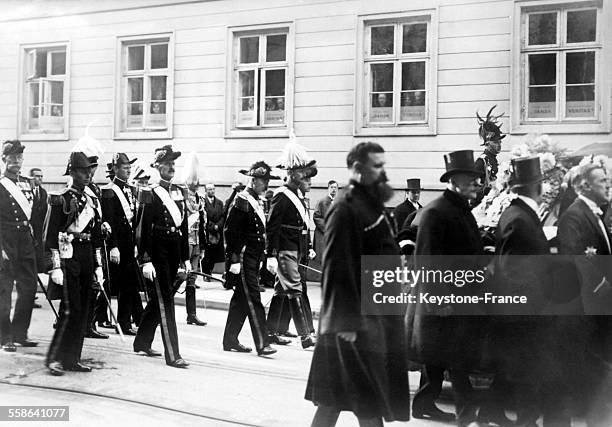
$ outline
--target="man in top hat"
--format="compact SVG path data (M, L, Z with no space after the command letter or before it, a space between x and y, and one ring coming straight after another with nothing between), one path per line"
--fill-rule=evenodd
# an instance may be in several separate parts
M239 343L238 337L246 317L248 317L255 345L258 355L266 356L277 352L269 346L264 308L261 302L259 283L259 266L265 259L266 235L266 218L260 198L265 192L271 179L281 179L270 174L271 168L263 160L253 164L249 170L241 170L240 173L249 177L247 187L237 195L229 208L224 230L226 246L226 258L229 265L226 278L234 287L234 293L230 305L223 340L223 349L227 351L250 352L250 348Z
M143 309L139 292L140 281L139 277L135 236L136 198L136 189L128 184L132 165L137 159L129 159L125 153L114 153L112 163L114 179L102 189L103 220L108 223L112 231L109 235L106 244L108 251L107 258L112 265L110 269L111 275L110 279L114 288L118 290L118 305L117 320L124 334L129 335L136 335L136 331L132 326L132 316L135 323L139 324Z
M406 196L406 200L397 206L394 211L394 215L398 230L402 228L407 217L412 213L422 208L422 206L419 202L421 189L422 190L419 178L413 178L411 179L407 179Z
M29 180L19 175L23 162L24 147L18 139L2 143L2 160L5 165L5 170L0 182L0 340L4 351L12 352L16 351L15 343L25 347L32 347L38 344L28 339L27 334L30 323L37 285L37 274L35 242L31 227L33 195ZM17 298L12 321L10 315L13 285L17 285Z
M504 113L496 116L492 114L496 106L495 104L489 111L484 119L477 113L477 118L479 125L479 135L483 141L481 145L485 147L483 152L476 161L476 167L483 174L484 180L482 190L479 194L478 198L473 202L474 205L478 204L490 191L495 184L497 178L498 168L498 163L497 156L501 150L501 142L506 136L501 133L501 125L498 121Z
M36 241L37 271L40 273L46 272L45 260L44 258L43 233L44 223L48 208L47 191L42 187L43 173L40 168L32 168L30 171L30 177L33 195L33 199L31 223L32 224L33 234Z
M205 210L207 219L206 228L206 247L202 265L203 273L211 275L216 263L224 262L223 223L224 225L225 215L223 202L215 195L215 186L212 182L205 185ZM205 280L210 281L207 277Z
M426 418L453 421L452 414L441 411L434 403L440 393L445 370L449 370L456 396L456 413L459 426L467 426L476 419L476 409L467 373L479 363L482 323L479 319L468 316L452 316L454 306L430 306L419 301L410 307L406 317L408 337L409 359L425 365L424 370L426 374L413 400L412 414L416 418ZM439 180L448 184L444 193L420 211L415 251L417 268L437 268L433 256L445 255L454 256L468 256L485 254L477 224L471 212L469 203L476 198L480 189L482 174L476 167L472 150L463 150L444 155L446 171ZM461 268L468 270L473 267L474 271L482 266L461 265ZM428 287L424 292L431 291L435 288Z
M157 325L160 324L164 343L166 364L178 368L186 368L189 364L180 356L175 318L174 295L174 282L181 264L184 272L188 274L191 270L189 256L188 223L183 189L171 183L175 173L175 161L182 153L174 151L170 145L156 149L154 161L151 166L157 169L161 178L159 184L152 186L148 196L143 193L140 243L139 252L143 262L143 276L154 284L148 293L150 298L143 314L133 346L134 352L143 352L149 356L162 355L151 348Z
M315 339L311 332L312 316L309 304L304 294L298 262L303 258L309 231L309 216L304 200L304 193L310 191L312 177L317 174L316 161L309 158L303 147L292 141L285 147L279 168L287 170L287 182L277 190L272 200L267 229L268 239L267 246L268 266L272 272L277 271L277 278L275 286L275 293L270 304L267 323L272 343L285 344L289 341L279 336L283 331L283 306L288 302L294 323L304 349L314 345Z
M83 365L80 361L83 342L87 328L87 317L91 297L93 277L99 283L103 283L102 260L101 219L98 212L99 199L91 196L85 190L92 180L94 166L83 152L72 152L70 158L68 168L72 181L71 187L64 189L60 194L50 194L51 210L46 235L46 244L52 255L52 269L49 275L53 283L64 288L59 320L47 356L46 365L52 375L63 375L65 370L84 372L91 372L91 367Z
M193 152L188 155L183 172L181 183L187 186L186 206L187 210L189 234L189 258L193 270L192 274L188 274L185 292L185 302L187 314L186 324L200 326L204 326L208 323L197 318L196 303L196 282L197 276L194 272L200 272L202 255L206 246L206 214L203 197L198 193L199 183L199 162L196 153Z

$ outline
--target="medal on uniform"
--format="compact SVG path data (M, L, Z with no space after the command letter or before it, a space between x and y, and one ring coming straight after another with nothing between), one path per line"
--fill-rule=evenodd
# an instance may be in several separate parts
M62 259L71 259L73 256L73 247L71 243L73 239L73 235L68 233L60 232L58 236L58 245L60 257Z

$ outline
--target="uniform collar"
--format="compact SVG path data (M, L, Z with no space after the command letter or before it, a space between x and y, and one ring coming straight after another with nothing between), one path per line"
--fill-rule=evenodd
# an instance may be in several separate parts
M159 184L162 187L167 190L169 190L171 186L172 185L170 181L167 181L163 179L160 179Z

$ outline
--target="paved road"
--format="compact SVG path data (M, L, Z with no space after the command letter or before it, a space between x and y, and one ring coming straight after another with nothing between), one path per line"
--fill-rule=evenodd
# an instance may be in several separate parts
M49 306L34 311L30 337L41 342L39 347L32 349L20 349L15 353L0 352L0 400L2 405L70 405L70 425L105 426L141 425L152 426L224 426L239 425L293 427L310 426L315 407L303 398L312 352L302 350L297 341L286 347L277 347L280 352L267 359L252 354L227 353L222 350L221 341L226 315L226 311L216 310L198 311L210 323L204 327L188 326L179 308L178 324L181 355L192 365L186 370L167 367L162 358L149 358L132 353L132 336L123 344L115 333L107 340L86 339L82 360L95 368L92 373L68 373L62 377L51 377L42 365L52 334L53 315ZM357 426L356 420L350 413L342 413L338 426ZM248 321L241 337L242 343L252 346ZM410 426L432 426L445 424L422 421L411 421ZM159 350L163 349L159 329L153 347ZM411 384L413 391L418 381L418 375L411 375Z

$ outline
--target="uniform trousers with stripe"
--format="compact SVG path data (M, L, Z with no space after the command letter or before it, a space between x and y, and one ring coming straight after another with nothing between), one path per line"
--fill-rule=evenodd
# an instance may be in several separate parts
M93 249L89 242L79 242L73 241L73 258L64 260L64 283L62 287L62 302L60 308L59 318L47 356L47 363L58 361L66 368L73 366L80 361L84 338L88 328L88 312L94 274Z
M255 251L249 251L247 248L244 252L242 257L240 279L235 281L234 293L230 302L228 314L223 340L224 347L238 343L238 336L243 326L246 317L248 317L256 349L260 350L269 344L267 335L265 311L261 301L259 286L259 267L262 260L263 254Z
M153 284L147 281L149 300L143 313L133 346L135 350L145 350L151 347L157 326L160 324L165 353L166 363L171 363L181 358L179 351L178 337L175 316L174 295L176 291L173 285L181 261L180 256L181 250L179 237L162 240L158 239L152 250L151 258L156 274L156 279Z
M33 238L28 228L19 229L11 229L6 226L3 230L4 250L8 257L8 261L0 259L0 339L2 345L14 340L21 341L27 339L27 331L30 324L37 284L36 256ZM16 282L17 296L12 322L10 317L12 294L13 287Z

